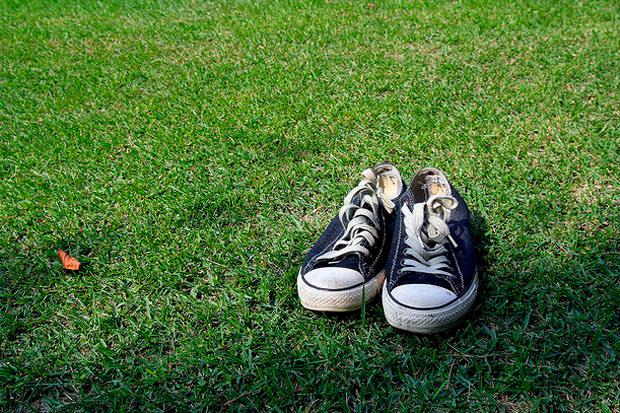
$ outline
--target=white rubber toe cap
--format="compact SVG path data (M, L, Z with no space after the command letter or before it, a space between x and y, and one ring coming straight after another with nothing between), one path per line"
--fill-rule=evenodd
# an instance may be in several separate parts
M322 289L335 290L353 287L363 283L365 281L362 275L357 271L349 269L336 267L324 267L322 268L314 269L303 276L306 283L313 287Z
M421 309L440 307L447 304L457 298L456 294L442 287L429 284L405 284L394 288L391 292L392 297L397 301L404 305Z

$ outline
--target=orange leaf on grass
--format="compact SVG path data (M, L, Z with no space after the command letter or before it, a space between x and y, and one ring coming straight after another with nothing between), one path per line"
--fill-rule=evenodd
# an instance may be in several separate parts
M79 270L80 268L81 263L75 258L71 256L61 249L59 250L58 251L58 255L62 263L64 269L75 271Z

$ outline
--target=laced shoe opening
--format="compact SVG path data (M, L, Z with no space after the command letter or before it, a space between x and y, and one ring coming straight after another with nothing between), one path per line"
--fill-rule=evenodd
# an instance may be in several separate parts
M417 203L426 201L433 196L451 196L451 191L450 186L444 174L436 168L425 168L418 172L414 178L413 178L411 186Z
M458 205L458 201L453 197L450 185L442 172L434 168L425 168L416 174L412 182L411 187L414 192L415 202L412 209L405 201L401 209L406 233L404 254L405 258L401 273L412 272L423 273L450 277L453 270L448 254L448 243L455 248L459 247L451 234L448 224L452 216L452 212Z

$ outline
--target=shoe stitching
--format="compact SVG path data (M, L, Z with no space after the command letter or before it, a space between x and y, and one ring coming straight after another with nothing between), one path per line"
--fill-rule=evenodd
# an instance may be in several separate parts
M402 214L398 214L397 220L398 219L397 223L398 231L394 232L398 234L396 247L395 252L393 259L392 267L389 273L390 276L388 285L391 289L394 283L395 276L393 276L394 271L396 266L397 258L399 255L400 247L400 243L402 236L401 232L402 222ZM400 206L399 210L402 209L403 202L401 198ZM410 196L407 196L407 200L409 200Z
M385 248L387 236L386 235L387 227L386 222L385 215L382 215L383 227L383 233L381 247L373 262L372 263L370 268L374 269Z
M459 275L461 287L459 292L458 293L458 294L462 293L465 289L464 277L460 268L460 266L456 257L455 253L451 249L451 253L455 264L455 266Z

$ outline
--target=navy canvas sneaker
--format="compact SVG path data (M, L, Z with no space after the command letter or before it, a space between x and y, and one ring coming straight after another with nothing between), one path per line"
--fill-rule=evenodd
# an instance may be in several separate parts
M396 328L419 333L433 333L446 330L456 325L473 305L478 289L478 279L470 230L470 216L468 208L460 195L451 185L441 171L433 168L426 168L417 173L410 186L396 202L392 244L386 267L387 275L382 294L384 313L389 323Z
M317 311L341 312L357 310L361 308L364 301L369 301L379 295L385 276L385 263L391 243L391 231L394 201L403 191L403 183L399 172L393 165L383 164L371 169L364 170L361 182L346 197L337 217L332 221L315 245L310 250L299 272L297 283L298 293L303 307Z

